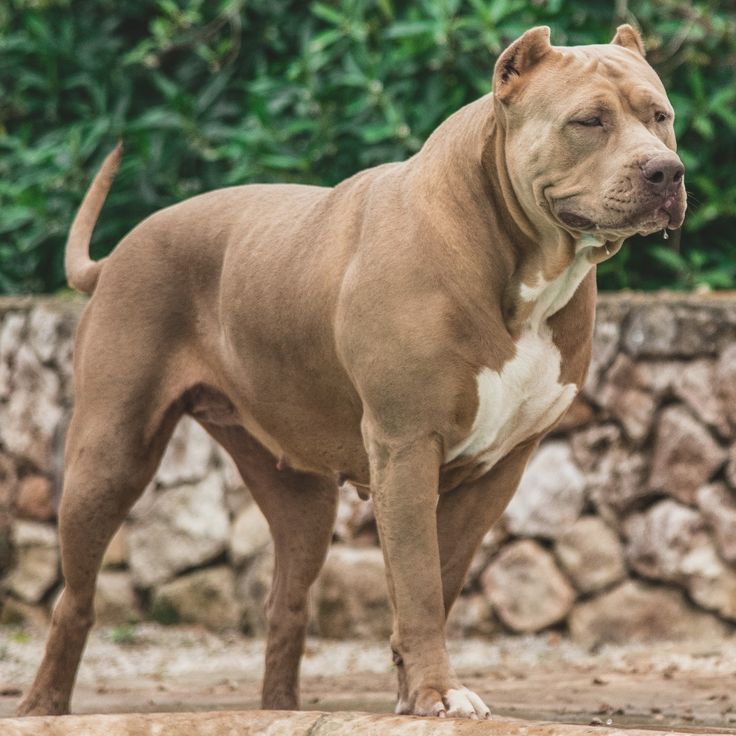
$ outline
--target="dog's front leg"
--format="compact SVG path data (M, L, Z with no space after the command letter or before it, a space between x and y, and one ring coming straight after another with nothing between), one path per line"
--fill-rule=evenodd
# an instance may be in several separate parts
M502 514L517 487L527 461L537 446L537 441L517 448L482 477L441 495L438 502L436 515L443 593L445 618L447 617L462 588L470 563L485 534ZM403 712L404 704L408 702L406 675L400 660L396 663L399 691L397 711Z
M439 468L441 461L441 443L438 437L430 435L406 440L387 439L377 427L364 423L364 433L370 460L371 482L376 518L387 570L387 577L393 612L393 632L391 642L395 660L402 664L408 701L399 705L399 712L426 715L483 718L489 716L489 710L477 695L461 686L450 666L444 638L444 605L436 517Z

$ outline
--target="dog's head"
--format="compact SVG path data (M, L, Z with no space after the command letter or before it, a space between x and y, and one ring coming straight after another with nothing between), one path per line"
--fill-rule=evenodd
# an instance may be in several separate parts
M496 63L493 85L497 117L504 130L506 166L516 197L532 221L551 223L570 232L576 239L589 232L604 240L619 240L637 233L646 234L665 228L675 229L682 224L686 207L683 166L676 152L676 141L673 126L674 112L659 77L645 59L644 47L638 33L629 25L620 26L610 44L570 47L551 47L548 27L532 28L503 52Z

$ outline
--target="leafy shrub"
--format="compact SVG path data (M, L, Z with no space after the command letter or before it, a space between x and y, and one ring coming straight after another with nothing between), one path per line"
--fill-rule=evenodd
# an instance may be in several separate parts
M122 646L132 645L138 643L138 633L134 623L126 623L113 628L110 633L110 640L115 644Z
M733 282L736 244L730 229L736 204L736 84L736 5L712 0L643 0L637 3L563 0L387 0L302 3L295 0L141 0L131 3L96 0L7 0L0 7L0 292L53 291L63 286L63 245L72 216L103 154L122 136L127 146L123 166L95 235L92 252L98 257L110 250L124 233L151 211L196 193L231 184L258 181L291 181L332 185L363 167L410 156L438 123L460 106L488 91L494 59L506 44L535 24L550 24L555 44L607 42L620 21L640 24L653 62L670 92L692 202L681 239L635 239L599 271L604 288L727 287Z

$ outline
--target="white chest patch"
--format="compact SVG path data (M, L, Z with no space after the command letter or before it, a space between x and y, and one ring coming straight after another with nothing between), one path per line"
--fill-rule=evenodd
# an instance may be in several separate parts
M516 344L516 352L513 358L505 363L499 373L487 367L481 369L476 378L478 394L478 409L469 435L448 452L446 462L462 457L476 457L488 470L517 445L529 437L550 427L569 407L577 391L575 383L560 383L561 356L546 320L568 302L591 266L585 253L581 251L566 270L553 282L547 282L540 276L532 287L522 284L520 296L527 301L535 300L531 316Z

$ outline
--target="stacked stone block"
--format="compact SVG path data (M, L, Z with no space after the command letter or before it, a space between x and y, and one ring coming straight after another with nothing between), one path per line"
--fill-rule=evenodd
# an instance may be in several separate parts
M590 647L607 642L657 638L720 637L736 628L736 296L602 296L598 309L593 365L583 391L559 427L539 448L502 520L486 536L472 564L466 585L447 626L452 636L492 636L500 632L531 633L555 629ZM263 606L274 564L268 526L227 456L193 420L185 419L179 425L159 469L107 551L99 581L96 605L98 623L119 624L149 618L264 634ZM0 299L0 566L3 623L44 623L61 586L55 522L63 476L63 441L73 402L72 337L84 302L71 298ZM372 507L346 485L341 493L333 547L312 595L312 633L334 638L387 636L391 621Z

